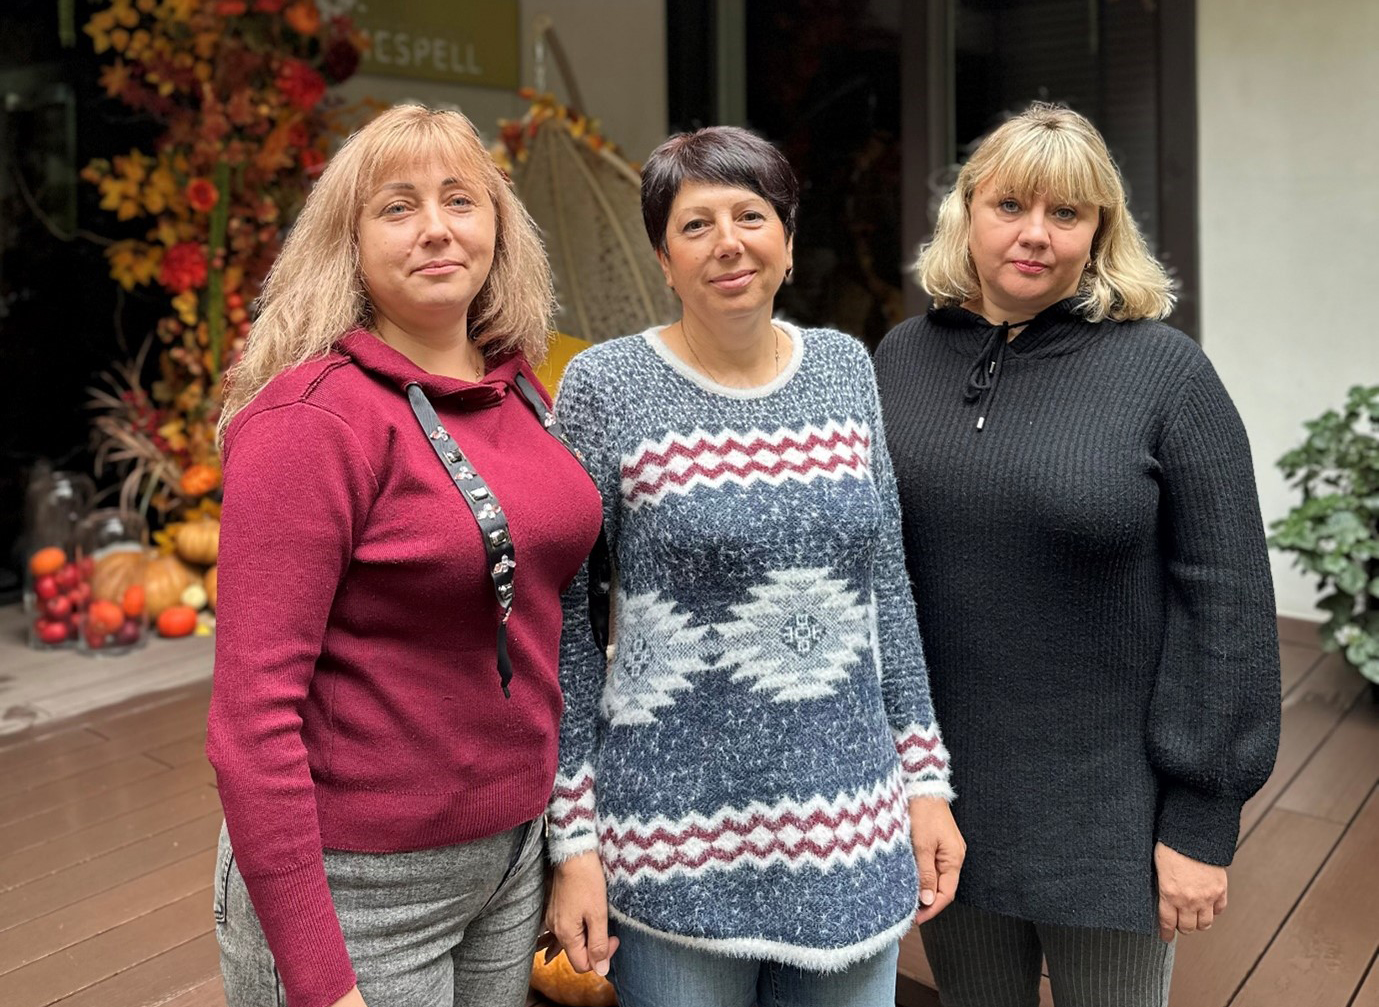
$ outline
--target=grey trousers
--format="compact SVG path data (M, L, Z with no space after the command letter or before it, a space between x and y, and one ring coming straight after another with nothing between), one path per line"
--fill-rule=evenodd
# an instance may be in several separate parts
M469 843L408 853L366 854L326 850L325 865L332 896L363 999L369 1007L521 1007L525 1001L545 892L543 821L539 819L525 826ZM286 1001L281 982L235 861L225 828L221 831L215 883L215 918L227 1007L284 1007Z
M925 951L935 977L942 1007L1038 1007L1041 962L1046 961L1055 1007L1167 1007L1176 942L1166 944L1158 936L1102 929L1039 924L955 903L920 928Z

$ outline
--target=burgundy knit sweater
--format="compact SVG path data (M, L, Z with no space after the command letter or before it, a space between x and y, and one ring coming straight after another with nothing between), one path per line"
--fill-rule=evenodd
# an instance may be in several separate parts
M383 853L438 847L496 834L542 814L552 789L562 702L555 669L561 628L560 592L570 583L598 534L601 503L592 482L565 448L545 430L511 382L520 371L535 379L520 355L498 363L479 384L430 375L367 332L345 335L334 353L276 377L232 423L226 438L216 653L208 741L235 856L282 977L290 1007L323 1007L356 983L327 884L322 848ZM515 603L508 629L512 699L504 699L496 666L497 603L476 524L412 413L403 388L416 380L506 513L516 551Z

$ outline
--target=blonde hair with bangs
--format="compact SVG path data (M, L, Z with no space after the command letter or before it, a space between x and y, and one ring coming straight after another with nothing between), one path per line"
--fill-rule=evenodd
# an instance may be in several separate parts
M1078 310L1088 321L1158 319L1169 315L1175 302L1174 283L1160 263L1154 258L1127 207L1122 179L1099 132L1085 117L1065 107L1040 101L1001 125L980 142L941 203L932 240L921 247L914 269L920 286L941 306L962 305L980 294L980 285L968 247L972 198L976 189L989 182L1003 193L1025 200L1036 194L1071 205L1090 204L1099 209L1100 221L1091 247L1091 266L1080 285Z
M360 271L358 224L362 208L386 176L402 167L436 161L456 170L459 177L479 180L495 208L496 241L492 267L468 311L468 334L487 354L520 351L535 365L545 359L556 304L550 267L536 226L487 152L473 124L460 112L407 104L387 110L347 138L315 184L266 279L258 303L259 311L240 359L227 374L217 436L222 440L231 420L280 372L330 352L335 341L348 331L372 323L372 310Z

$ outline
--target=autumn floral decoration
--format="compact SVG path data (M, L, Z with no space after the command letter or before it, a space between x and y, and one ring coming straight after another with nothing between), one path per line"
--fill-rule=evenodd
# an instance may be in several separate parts
M125 474L124 501L165 514L195 502L220 484L215 434L222 375L241 350L249 329L248 310L313 179L323 167L328 143L355 114L327 96L327 87L353 75L368 41L345 16L325 17L314 0L103 0L84 28L96 52L113 57L99 76L104 93L165 127L154 148L92 161L81 175L100 189L102 207L119 220L147 226L107 248L111 277L129 292L140 286L160 287L169 296L170 312L158 322L158 378L146 389L141 382L143 357L105 374L108 389L92 390L99 465L114 464Z

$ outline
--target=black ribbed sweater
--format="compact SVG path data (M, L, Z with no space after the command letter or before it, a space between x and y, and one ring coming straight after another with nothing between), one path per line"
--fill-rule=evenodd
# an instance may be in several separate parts
M1274 761L1279 727L1279 666L1272 584L1246 434L1230 399L1202 351L1182 333L1155 321L1087 323L1067 300L1045 311L1008 345L981 317L961 309L940 309L902 323L882 342L875 359L889 446L900 489L907 560L930 670L933 701L952 755L955 816L970 847L957 898L978 907L1041 922L1153 932L1156 928L1155 839L1202 862L1229 864L1237 838L1241 805L1266 780Z

